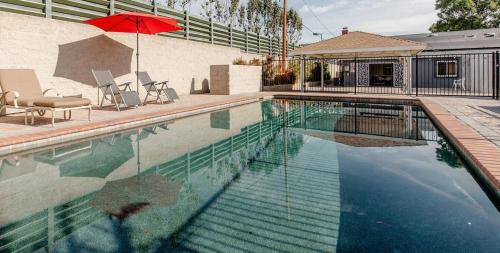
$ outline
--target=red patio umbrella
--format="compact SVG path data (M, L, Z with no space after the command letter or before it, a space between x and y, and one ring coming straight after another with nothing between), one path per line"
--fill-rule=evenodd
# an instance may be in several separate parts
M136 75L137 87L137 92L139 92L139 82L137 73L139 70L139 33L144 34L155 34L163 32L167 32L181 30L182 28L178 25L176 19L148 14L132 12L124 12L109 16L87 20L85 23L95 26L107 32L115 32L136 33L137 53L136 52L137 62L137 70Z

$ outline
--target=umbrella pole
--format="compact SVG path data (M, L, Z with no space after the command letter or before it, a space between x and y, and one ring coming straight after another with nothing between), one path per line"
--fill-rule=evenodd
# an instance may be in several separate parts
M139 96L139 80L138 76L139 68L139 31L138 33L139 27L139 19L140 18L136 17L136 91Z

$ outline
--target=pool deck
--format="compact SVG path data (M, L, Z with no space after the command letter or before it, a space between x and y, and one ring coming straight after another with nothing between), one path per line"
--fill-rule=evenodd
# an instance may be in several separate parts
M350 94L306 93L290 92L264 92L250 94L226 96L214 95L185 95L174 103L161 105L151 104L134 109L130 109L118 112L110 108L92 111L92 122L86 121L86 111L74 111L72 121L56 120L56 127L51 127L49 117L36 117L34 126L24 126L24 114L13 114L0 118L0 155L16 151L31 149L103 134L136 127L143 125L173 120L184 117L226 108L237 105L255 102L261 99L274 97L283 98L307 98L330 99L360 102L379 102L416 103L421 104L428 114L444 133L475 166L480 169L483 177L487 178L494 190L500 194L500 102L490 99L458 97L413 97L402 95Z

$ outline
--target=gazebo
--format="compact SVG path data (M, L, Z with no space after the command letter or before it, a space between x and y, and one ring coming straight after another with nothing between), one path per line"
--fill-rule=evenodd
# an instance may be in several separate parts
M412 80L412 57L425 49L425 45L417 42L374 34L362 32L349 32L344 28L342 35L334 38L307 45L294 50L290 55L304 60L300 62L320 61L321 67L321 79L317 85L321 85L321 90L325 90L324 69L324 64L334 65L335 73L330 73L339 80L330 82L325 85L337 85L333 82L341 82L343 86L371 87L376 86L398 88L402 88L406 93L410 91ZM304 78L304 67L301 67L301 77ZM304 82L303 87L310 84Z

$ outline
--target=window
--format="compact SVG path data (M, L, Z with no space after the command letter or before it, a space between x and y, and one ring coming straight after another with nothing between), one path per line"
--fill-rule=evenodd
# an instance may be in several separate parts
M457 65L458 65L456 60L452 60L450 61L436 61L436 77L457 77L458 75L458 70Z

